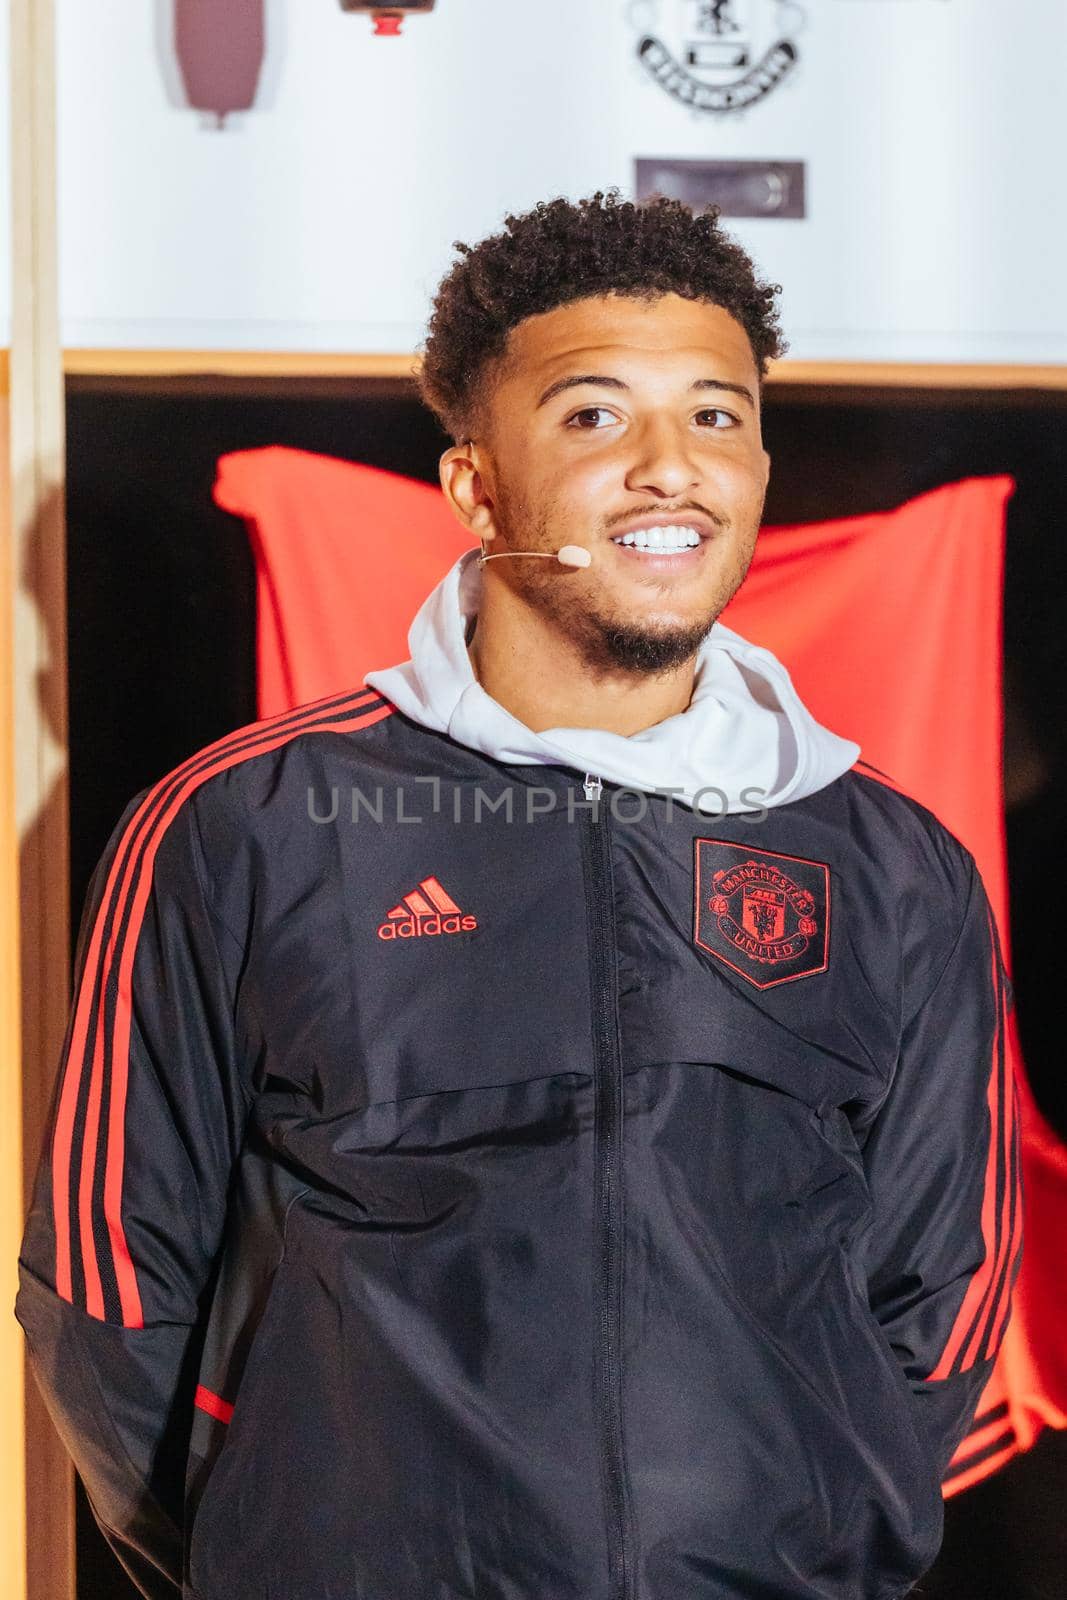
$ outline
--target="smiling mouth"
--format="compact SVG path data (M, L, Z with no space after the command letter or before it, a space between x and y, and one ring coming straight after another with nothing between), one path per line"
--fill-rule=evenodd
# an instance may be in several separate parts
M614 537L610 540L625 556L638 559L645 563L655 562L657 566L689 565L699 557L705 540L698 528L672 525L638 530Z

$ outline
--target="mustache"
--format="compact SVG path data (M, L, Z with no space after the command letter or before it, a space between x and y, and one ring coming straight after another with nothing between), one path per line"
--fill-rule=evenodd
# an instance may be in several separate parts
M674 507L655 505L642 509L633 507L613 520L610 526L647 516L672 517L692 513L702 516L720 528L725 529L731 527L731 520L723 514L693 503Z

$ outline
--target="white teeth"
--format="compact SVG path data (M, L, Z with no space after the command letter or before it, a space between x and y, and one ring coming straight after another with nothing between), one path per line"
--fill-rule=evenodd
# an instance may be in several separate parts
M695 547L701 540L701 535L695 528L670 525L664 525L647 529L643 529L615 538L613 542L640 549L672 551Z

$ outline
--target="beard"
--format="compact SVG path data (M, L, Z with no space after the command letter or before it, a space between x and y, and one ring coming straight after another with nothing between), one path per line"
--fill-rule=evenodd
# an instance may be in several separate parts
M539 560L507 562L506 583L575 648L587 669L594 677L622 673L647 676L668 672L691 660L707 637L719 615L745 578L755 545L754 538L745 545L731 569L723 573L720 587L703 616L689 622L644 622L614 613L606 604L593 567L570 574L562 583L560 569ZM549 516L532 516L497 499L498 543L502 549L552 550L556 547L549 533Z
M675 625L652 629L596 617L588 619L595 630L595 648L582 650L584 657L591 668L603 670L620 670L635 674L652 675L672 670L690 660L710 633L721 607L711 615L688 626Z

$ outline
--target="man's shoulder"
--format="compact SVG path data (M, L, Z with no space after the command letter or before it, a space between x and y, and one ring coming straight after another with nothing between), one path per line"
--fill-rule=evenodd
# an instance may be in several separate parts
M377 755L368 752L368 759L381 762L384 724L395 719L407 722L379 692L362 685L298 705L282 713L245 723L198 749L137 792L125 807L121 823L150 817L154 831L164 834L173 831L169 825L180 818L184 824L194 817L198 827L221 839L231 827L240 834L252 823L258 811L288 794L302 792L309 773L318 773L334 750L358 764L363 746L377 745Z
M840 780L848 800L849 827L855 843L898 882L903 892L927 901L931 896L957 905L968 896L977 865L970 849L932 807L923 802L892 775L859 758Z
M367 743L380 747L385 725L401 716L391 702L374 689L362 684L349 689L299 704L286 711L242 725L196 753L182 765L208 784L229 775L232 782L247 784L252 791L263 784L274 785L285 780L287 770L306 760L314 764L333 749L352 753Z

